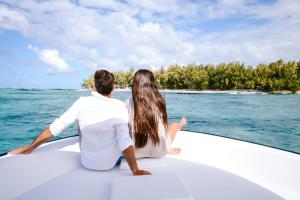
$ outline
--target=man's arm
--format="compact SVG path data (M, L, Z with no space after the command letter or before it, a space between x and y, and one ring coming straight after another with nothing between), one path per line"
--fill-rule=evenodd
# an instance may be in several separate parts
M53 137L53 135L50 130L49 128L45 128L36 138L30 145L19 148L9 152L9 154L14 154L12 155L19 154L28 154L30 153L36 148L45 142L49 140Z
M126 159L131 170L134 176L135 175L150 175L151 173L147 171L143 170L139 170L136 161L136 159L134 150L132 140L129 135L129 131L128 124L125 122L121 122L123 123L117 124L115 126L116 134L119 148L122 152Z
M123 151L123 155L124 155L133 174L134 175L151 175L151 173L147 171L143 170L139 170L136 162L136 159L133 147L131 144L130 146Z
M67 127L74 122L75 122L78 116L78 114L79 98L78 100L74 102L72 106L62 115L53 122L49 127L44 129L36 138L30 145L19 148L8 153L13 154L28 154L30 153L36 148L45 142L49 140L54 136L55 136L59 134Z

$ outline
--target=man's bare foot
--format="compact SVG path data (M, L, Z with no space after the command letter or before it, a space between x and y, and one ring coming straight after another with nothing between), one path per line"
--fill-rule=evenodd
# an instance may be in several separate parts
M181 118L179 125L180 123L180 129L181 129L186 125L187 121L185 117Z
M171 155L177 155L181 152L181 148L173 147L175 148L170 148L167 153Z

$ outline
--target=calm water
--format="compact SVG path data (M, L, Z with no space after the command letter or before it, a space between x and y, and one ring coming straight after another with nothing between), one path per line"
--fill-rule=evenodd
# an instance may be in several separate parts
M185 130L210 133L249 141L284 149L300 153L300 95L251 95L237 94L233 95L229 94L192 94L194 95L165 93L167 104L168 113L170 121L180 119L183 115L189 120ZM0 89L0 154L23 145L30 143L42 129L48 126L52 121L66 110L78 97L90 95L90 91L70 90L29 90L7 89ZM72 125L55 139L77 134L76 126ZM114 92L114 97L125 101L131 95L130 92Z

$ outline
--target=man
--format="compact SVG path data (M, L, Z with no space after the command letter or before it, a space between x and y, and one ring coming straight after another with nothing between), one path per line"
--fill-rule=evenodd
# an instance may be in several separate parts
M80 137L81 162L84 167L95 170L105 170L113 168L123 153L129 165L133 175L149 175L149 171L139 170L137 165L131 138L129 137L128 118L128 113L124 103L118 100L112 98L112 90L113 92L115 82L113 74L105 70L100 70L95 72L94 78L95 82L95 89L89 97L81 97L61 116L54 121L48 128L44 129L30 145L11 151L10 154L29 154L36 148L53 137L61 133L68 126L78 120L80 131Z

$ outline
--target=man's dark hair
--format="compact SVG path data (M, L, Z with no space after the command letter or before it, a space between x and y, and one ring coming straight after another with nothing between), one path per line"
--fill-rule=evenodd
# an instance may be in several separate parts
M114 75L106 70L97 70L94 75L95 86L97 91L98 92L103 95L108 95L112 92L115 82L115 80Z

